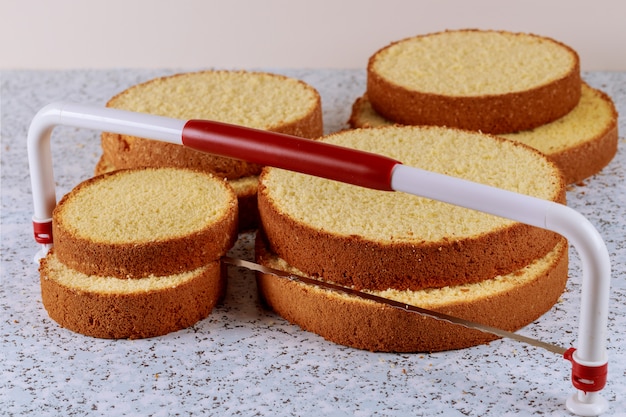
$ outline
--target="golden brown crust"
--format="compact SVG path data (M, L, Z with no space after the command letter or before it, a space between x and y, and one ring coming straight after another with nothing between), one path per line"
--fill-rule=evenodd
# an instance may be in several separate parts
M557 152L547 155L562 171L568 184L577 183L601 171L613 159L617 152L618 142L618 114L610 97L605 93L599 90L595 90L595 93L600 96L603 100L611 105L612 116L611 121L604 130L588 140L576 146Z
M618 136L617 123L609 131L575 147L548 156L562 169L568 184L577 183L601 171L613 158L617 152L618 140Z
M104 156L115 166L119 169L142 167L166 167L189 168L211 173L221 178L235 179L259 174L261 169L259 165L200 152L184 146L170 143L111 133L103 132L100 137Z
M570 51L575 58L575 64L566 75L547 84L523 91L504 94L475 96L448 96L409 89L399 85L377 73L374 67L374 63L381 52L405 40L401 40L393 43L375 53L369 60L367 68L367 94L374 109L384 117L397 123L412 125L435 125L461 128L497 134L531 129L562 117L575 107L579 100L581 83L579 58L575 51L559 42L555 42Z
M470 239L456 240L451 238L443 242L381 243L354 236L344 237L321 231L283 215L267 195L266 188L261 180L258 196L259 211L263 230L271 244L271 250L292 265L313 276L322 276L334 282L359 289L383 290L390 288L415 290L477 282L511 272L546 254L559 241L559 236L552 232L519 223L514 224L507 228ZM333 261L320 263L320 259Z
M465 348L495 340L493 336L383 305L333 293L316 287L265 274L256 274L259 291L267 305L288 321L338 344L374 351L401 352L430 352ZM567 245L563 244L558 256L546 272L523 284L503 293L469 302L461 300L444 308L434 309L443 313L507 330L514 331L532 322L549 310L557 302L565 287L568 272ZM261 239L257 239L257 262L268 265L272 256L265 251Z
M576 72L567 77L545 86L522 92L511 93L499 96L463 97L449 97L427 93L414 92L388 82L376 74L368 75L367 92L375 110L385 117L398 123L413 125L438 125L480 131L494 134L514 132L531 129L562 117L574 108L580 97L580 78Z
M123 294L105 294L85 291L61 284L56 278L58 272L49 267L49 262L46 257L40 265L42 301L50 317L64 328L89 336L101 338L127 338L132 339L152 337L161 335L188 327L200 320L206 318L222 297L225 290L225 279L222 274L220 261L211 262L204 270L192 279L180 285L156 291L138 292ZM118 285L123 286L125 280L120 279Z
M132 243L110 243L79 236L73 231L72 227L65 224L62 212L64 205L71 201L74 195L82 189L98 181L103 181L112 176L123 174L125 169L105 174L86 180L61 199L53 213L53 235L57 255L64 264L76 270L89 275L108 276L123 278L141 278L150 275L165 276L195 269L221 257L230 249L236 240L238 209L234 193L231 189L226 188L231 196L227 209L219 219L209 224L201 230L182 236L173 236L166 239Z

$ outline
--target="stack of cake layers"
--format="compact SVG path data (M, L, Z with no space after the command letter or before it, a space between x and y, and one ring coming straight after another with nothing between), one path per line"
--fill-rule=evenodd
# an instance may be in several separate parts
M419 36L395 42L378 51L370 58L367 69L367 92L355 101L349 123L353 127L373 127L397 124L414 125L439 125L479 131L494 134L529 145L550 157L563 171L568 184L579 182L597 173L612 160L618 148L617 114L611 97L581 81L579 57L570 47L552 39L529 34L498 31L456 30Z
M355 128L321 139L333 143L387 155L409 165L565 204L565 184L582 180L600 170L615 155L617 143L616 112L609 97L581 82L578 54L570 48L552 39L526 34L496 31L458 30L420 36L396 42L376 52L368 61L366 94L355 102L349 123ZM529 324L550 309L558 300L567 282L567 241L551 232L437 202L398 193L380 192L267 168L262 173L259 199L262 227L257 243L257 260L265 265L371 292L387 298L512 331ZM285 318L334 342L365 349L384 351L435 351L462 348L492 340L491 336L379 304L262 274L257 282L266 303Z
M262 228L257 237L256 256L260 264L368 292L400 302L512 331L531 323L551 308L563 292L567 279L567 242L552 232L444 203L402 193L373 190L273 168L265 168L261 176L259 191L259 206ZM386 155L409 165L561 203L565 203L565 183L559 169L538 151L511 141L478 133L442 127L395 126L380 128L348 130L319 139L335 144ZM489 335L393 308L379 303L260 273L258 280L259 290L267 304L286 319L337 343L369 350L402 352L450 350L467 347L493 340Z
M187 327L206 317L223 295L226 283L220 259L233 245L237 236L237 201L234 191L224 180L203 172L177 168L136 168L103 174L83 182L63 197L53 212L54 247L41 262L40 273L43 304L51 318L65 328L90 336L104 338L141 338L157 336Z

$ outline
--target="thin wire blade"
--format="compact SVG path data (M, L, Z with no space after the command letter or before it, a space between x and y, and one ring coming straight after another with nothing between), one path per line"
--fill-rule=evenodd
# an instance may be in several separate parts
M494 335L503 338L510 339L533 346L541 348L563 356L568 349L563 347L494 327L456 317L389 299L372 294L352 289L351 288L307 277L296 275L283 271L265 266L249 261L231 257L222 257L222 262L225 264L239 267L243 267L250 270L283 278L311 285L316 285L323 288L355 296L387 305L391 307L399 309L456 325Z

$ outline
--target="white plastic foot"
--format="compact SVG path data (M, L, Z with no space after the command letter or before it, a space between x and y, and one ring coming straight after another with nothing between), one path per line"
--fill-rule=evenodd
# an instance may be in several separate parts
M608 408L608 401L597 392L587 393L580 391L578 391L568 398L566 402L566 408L573 414L581 416L598 416L606 412Z

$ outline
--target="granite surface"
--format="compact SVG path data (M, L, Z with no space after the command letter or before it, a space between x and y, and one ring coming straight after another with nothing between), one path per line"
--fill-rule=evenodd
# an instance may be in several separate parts
M226 300L210 316L192 327L165 336L142 340L99 340L70 332L49 319L41 303L38 272L33 257L38 248L31 236L32 205L26 150L26 133L32 117L43 105L60 100L103 105L109 97L133 84L177 70L116 70L36 71L7 71L0 73L1 151L0 378L0 415L72 416L77 415L265 415L288 416L330 415L337 416L455 416L568 415L563 402L574 391L569 381L571 365L555 354L505 339L460 351L426 354L388 354L367 352L335 345L282 320L259 304L252 272L232 268ZM620 150L614 161L599 174L568 190L569 204L589 218L606 240L613 266L608 342L609 378L602 395L610 402L606 415L626 416L626 159L625 145L626 117L620 117ZM353 100L365 91L365 72L361 70L295 70L265 69L302 79L317 88L322 96L326 132L344 129ZM59 126L53 133L52 146L58 197L91 175L100 154L99 132ZM581 273L578 256L572 251L568 290L553 309L520 333L565 346L576 346ZM583 73L587 82L611 95L621 115L626 115L626 73ZM251 236L243 234L232 255L250 258Z

